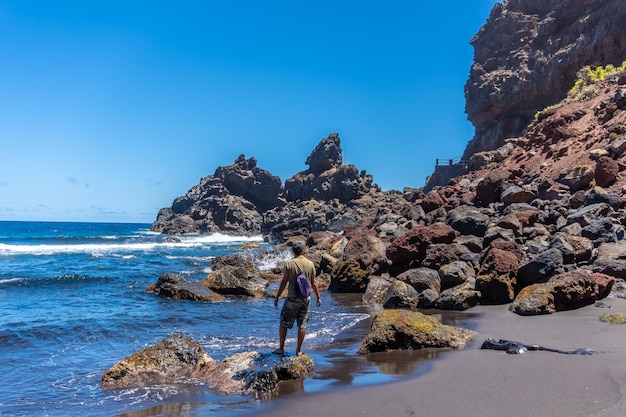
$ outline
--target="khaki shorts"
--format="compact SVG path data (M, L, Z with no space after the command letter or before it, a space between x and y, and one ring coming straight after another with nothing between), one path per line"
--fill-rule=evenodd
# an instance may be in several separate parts
M300 300L288 299L285 302L282 308L280 316L280 326L291 329L296 321L298 328L306 328L309 317L308 312L309 308L310 298L305 298Z

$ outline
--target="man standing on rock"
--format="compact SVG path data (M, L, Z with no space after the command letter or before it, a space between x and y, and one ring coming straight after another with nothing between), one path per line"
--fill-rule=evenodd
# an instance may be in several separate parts
M274 304L277 308L279 299L286 286L288 290L287 297L284 303L280 315L279 338L279 348L271 352L277 354L284 354L284 347L288 329L293 327L295 321L298 327L296 355L302 355L301 347L306 333L306 326L308 319L310 297L299 297L296 288L296 280L298 275L304 273L310 282L313 291L317 298L317 306L321 306L321 300L318 286L316 280L315 266L312 261L306 258L303 253L303 245L297 242L292 245L292 250L295 256L293 259L287 261L283 268L283 277L276 295Z

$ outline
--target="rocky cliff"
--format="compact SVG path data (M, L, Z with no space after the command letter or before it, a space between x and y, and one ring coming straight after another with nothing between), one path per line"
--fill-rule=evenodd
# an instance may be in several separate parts
M536 112L561 101L572 86L580 69L587 65L620 64L626 57L626 2L622 0L509 0L495 5L487 21L471 41L475 51L469 78L465 86L466 112L475 129L475 137L468 143L463 159L468 159L477 152L493 150L503 145L506 138L522 136Z

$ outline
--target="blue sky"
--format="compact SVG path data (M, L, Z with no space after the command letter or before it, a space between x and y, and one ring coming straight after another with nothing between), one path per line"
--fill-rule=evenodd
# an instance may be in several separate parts
M373 175L376 183L386 190L421 186L434 168L435 159L460 157L474 130L464 114L464 87L473 58L472 37L485 22L496 0L431 2L403 1L196 1L74 1L0 0L0 140L3 146L0 167L0 220L153 222L159 209L166 206L220 166L232 164L239 154L256 157L259 166L284 180L307 168L304 161L320 139L335 131L340 134L345 162Z

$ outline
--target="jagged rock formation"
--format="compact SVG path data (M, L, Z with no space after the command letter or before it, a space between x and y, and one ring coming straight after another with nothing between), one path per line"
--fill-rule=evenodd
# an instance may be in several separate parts
M562 100L574 83L578 71L585 65L619 65L626 57L626 2L618 0L509 0L495 5L486 23L471 41L475 51L475 57L465 89L467 116L475 127L475 136L468 144L463 157L468 159L477 152L493 150L503 145L505 139L521 136L537 111L541 110Z
M247 159L242 153L233 165L217 168L214 174L201 179L200 183L191 188L185 195L175 199L171 207L161 209L151 227L152 231L168 234L225 232L237 235L251 235L259 233L263 212L278 205L282 187L281 179L256 166L257 161L254 157Z
M407 211L406 201L399 192L382 192L374 182L372 176L352 165L343 165L339 134L334 133L321 140L305 161L309 168L287 179L283 188L279 178L257 167L255 158L246 159L242 154L233 165L218 168L213 175L204 178L184 195L175 199L171 207L161 209L150 230L167 234L224 232L237 235L253 235L264 234L274 241L282 242L294 236L306 236L316 231L342 231L344 227L361 223L364 218L381 218L381 214L389 215L381 221L392 235L408 230L405 221L390 227L390 223L397 220L401 211ZM413 212L415 219L421 215Z

